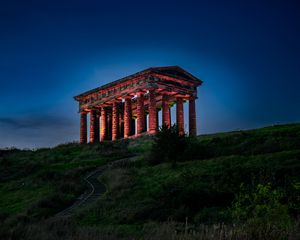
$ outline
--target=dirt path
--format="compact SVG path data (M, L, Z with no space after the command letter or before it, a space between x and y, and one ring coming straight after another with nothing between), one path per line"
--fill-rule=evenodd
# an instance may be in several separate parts
M94 202L107 190L104 184L99 181L98 179L103 173L106 169L116 167L120 167L128 165L132 161L133 161L138 157L136 156L132 157L130 157L117 160L100 167L95 170L87 175L84 179L87 183L88 187L88 191L87 191L78 197L76 201L70 206L55 215L57 217L68 217L72 215L76 210Z

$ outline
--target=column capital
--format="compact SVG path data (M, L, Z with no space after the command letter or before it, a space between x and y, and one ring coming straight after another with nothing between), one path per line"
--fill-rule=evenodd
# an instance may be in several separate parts
M188 100L193 100L197 99L197 97L193 95L190 95L188 98Z
M145 94L145 92L139 91L137 92L136 93L137 97L144 96Z
M88 110L90 111L88 112L95 112L99 110L96 108L92 108Z
M197 93L197 91L194 91L190 96L195 98L196 100L198 98Z
M157 88L150 88L148 89L149 93L156 94L157 94Z
M114 100L111 100L112 105L121 103L123 101L121 101L117 99L112 99Z
M128 95L124 96L123 97L124 100L129 99L131 100L132 98L132 96Z

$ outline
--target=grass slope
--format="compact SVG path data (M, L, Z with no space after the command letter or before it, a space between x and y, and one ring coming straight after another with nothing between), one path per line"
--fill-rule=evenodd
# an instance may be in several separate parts
M225 222L231 222L231 206L235 196L240 190L241 182L250 188L255 186L259 183L271 183L274 187L284 189L289 196L295 194L292 184L300 182L300 124L276 126L259 129L202 136L193 140L184 157L173 169L168 162L153 166L148 166L143 158L132 167L112 170L106 173L102 180L106 183L109 189L106 195L93 206L78 214L78 222L84 225L94 225L111 232L118 232L125 235L134 233L139 234L148 224L158 223L170 220L182 222L188 221L195 224Z
M172 220L178 222L188 222L195 225L208 224L231 221L231 206L235 196L240 190L241 182L250 189L260 183L271 183L274 187L283 189L291 199L299 197L292 185L300 182L300 124L289 124L244 131L199 136L191 141L183 157L174 169L167 162L152 166L146 163L152 143L152 137L146 137L134 140L83 146L75 144L61 145L52 149L40 149L35 151L3 150L0 154L1 171L0 176L0 220L5 222L5 227L12 227L15 222L24 222L22 229L14 232L27 231L26 226L35 222L42 218L48 218L72 202L85 189L81 178L86 172L109 161L133 154L140 154L141 158L129 166L108 170L102 178L108 189L107 193L93 205L79 211L73 219L73 225L91 231L100 231L109 235L116 234L120 237L134 236L139 237L148 233L161 226L161 222ZM290 214L296 217L299 213L299 204L290 209ZM8 234L3 230L3 234Z
M117 146L113 144L95 145L79 145L74 143L61 145L51 149L21 150L14 149L1 151L0 160L1 167L0 178L0 218L4 219L15 216L30 217L48 217L67 206L86 188L82 178L84 174L88 171L115 159L121 158L130 154L125 148L122 148L121 143Z

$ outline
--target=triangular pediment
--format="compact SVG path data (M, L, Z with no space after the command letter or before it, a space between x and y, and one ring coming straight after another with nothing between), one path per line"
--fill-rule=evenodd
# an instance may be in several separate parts
M153 73L164 76L171 77L183 80L184 81L188 81L193 82L194 86L198 86L202 84L202 81L180 67L178 66L168 66L166 67L152 67L128 76L112 82L106 84L96 88L83 93L79 95L74 97L76 100L80 100L81 98L95 93L104 89L106 89L110 88L119 84L123 84L125 82L142 77L152 76Z
M178 66L171 66L167 67L163 67L151 68L156 72L164 75L168 75L170 76L182 78L187 80L196 81L200 81L202 84L202 81L186 71L180 67Z

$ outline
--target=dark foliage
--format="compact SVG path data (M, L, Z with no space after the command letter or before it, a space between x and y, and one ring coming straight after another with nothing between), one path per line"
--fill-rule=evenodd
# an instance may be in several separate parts
M167 125L163 125L159 129L154 139L154 143L152 147L150 155L149 162L152 165L158 164L162 162L171 162L174 167L177 161L182 158L182 154L183 154L187 146L187 138L185 134L179 134L178 126L175 124L169 127Z

